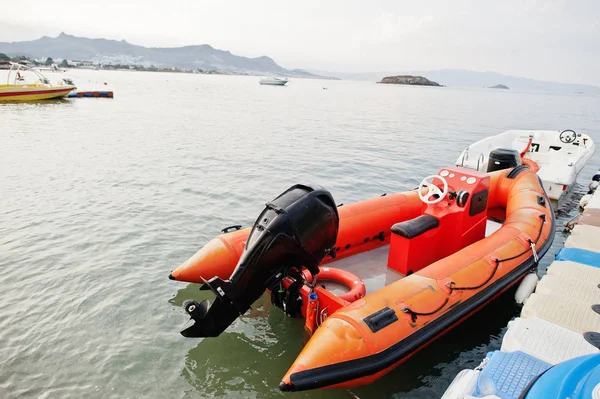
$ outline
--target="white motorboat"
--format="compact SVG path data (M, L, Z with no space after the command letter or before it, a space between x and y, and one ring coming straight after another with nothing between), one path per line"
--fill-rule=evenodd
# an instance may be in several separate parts
M282 86L284 85L289 81L285 78L271 77L273 78L264 78L260 80L260 84L263 85L273 85Z
M579 173L595 152L595 145L590 136L570 130L557 131L543 130L510 130L498 135L488 137L472 144L463 151L456 161L456 165L486 172L522 164L528 165L537 172L549 197L558 201L569 189L575 182Z

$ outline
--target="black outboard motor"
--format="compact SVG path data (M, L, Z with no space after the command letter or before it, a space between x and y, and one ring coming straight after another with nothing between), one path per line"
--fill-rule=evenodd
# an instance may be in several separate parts
M498 148L490 152L487 170L488 173L494 171L506 169L513 168L522 164L520 154L517 150Z
M306 267L314 276L319 272L318 265L322 260L335 246L339 224L339 217L335 203L330 193L320 186L294 185L267 205L254 224L239 261L229 280L223 280L218 277L213 277L202 286L201 290L212 290L217 297L211 307L208 300L200 302L190 301L185 304L185 309L196 323L180 333L186 337L217 337L239 316L245 313L256 300L269 288L275 288L292 268Z

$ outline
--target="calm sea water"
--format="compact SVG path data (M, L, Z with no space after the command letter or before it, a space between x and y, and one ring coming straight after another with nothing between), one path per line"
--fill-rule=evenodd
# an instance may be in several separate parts
M115 99L80 99L0 106L0 397L51 398L240 398L288 397L303 398L439 397L460 369L476 366L489 350L498 349L505 324L520 311L508 294L374 384L357 389L286 394L279 393L278 382L306 341L301 320L286 318L265 299L218 339L186 340L177 333L187 321L180 304L187 298L201 298L198 287L168 280L167 274L227 225L252 223L266 202L297 182L314 182L329 188L338 204L414 188L422 178L454 162L461 150L473 141L511 128L554 129L569 128L588 132L600 145L600 98L577 94L561 95L479 89L386 86L365 82L294 80L286 87L259 86L257 78L158 73L72 71L70 75L81 89L108 88L115 90ZM570 196L577 202L600 162L597 154L580 176L580 184ZM575 205L568 201L558 209L561 222L576 214ZM560 232L543 265L547 264L566 236Z

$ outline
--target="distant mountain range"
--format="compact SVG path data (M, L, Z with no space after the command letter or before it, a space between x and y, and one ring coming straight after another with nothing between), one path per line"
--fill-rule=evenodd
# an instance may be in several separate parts
M121 64L166 67L175 67L197 69L208 71L215 70L227 71L235 73L257 75L277 75L295 77L321 78L323 77L300 69L289 70L280 66L272 59L265 56L254 58L249 58L235 55L227 51L216 49L207 44L172 48L149 48L128 43L124 40L120 41L103 39L94 39L79 37L61 33L58 37L54 38L46 36L36 40L10 43L0 41L0 53L4 53L12 56L23 55L34 58L44 58L48 57L72 60L87 60L105 64Z
M235 55L228 51L216 49L207 44L172 48L158 48L135 45L123 41L84 38L62 33L54 38L46 36L36 40L10 43L0 41L0 53L5 53L12 56L23 55L35 58L43 58L50 57L71 60L87 60L105 64L120 64L198 69L206 71L225 71L231 73L255 75L276 75L292 77L320 78L329 77L350 80L366 80L378 83L384 76L409 75L422 76L446 86L471 86L483 88L501 84L507 86L512 90L535 90L561 93L600 94L600 88L590 85L559 83L505 75L494 72L480 72L456 69L447 69L424 71L405 71L401 70L380 72L360 73L329 72L313 70L308 71L299 69L288 70L280 66L272 59L266 56L250 58Z
M435 81L445 86L467 86L487 88L500 84L507 86L512 90L531 90L560 93L595 94L600 94L600 87L589 85L562 83L538 80L501 74L494 72L481 72L457 69L443 69L439 70L419 71L403 71L401 70L395 71L360 73L327 72L314 70L309 70L310 72L339 78L347 80L363 80L377 82L386 76L401 75L410 75L423 76L430 80Z

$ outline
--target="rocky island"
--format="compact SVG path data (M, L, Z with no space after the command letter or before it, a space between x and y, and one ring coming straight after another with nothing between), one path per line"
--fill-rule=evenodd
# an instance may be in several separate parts
M441 87L443 86L435 82L431 81L424 77L420 76L404 75L396 76L385 77L378 83L387 84L396 84L413 85L432 86L436 86Z
M498 84L494 86L490 86L489 88L498 89L509 89L509 87L505 85L501 84Z

